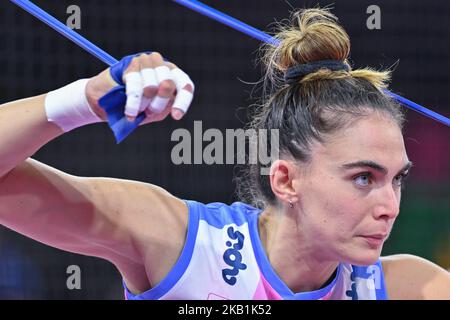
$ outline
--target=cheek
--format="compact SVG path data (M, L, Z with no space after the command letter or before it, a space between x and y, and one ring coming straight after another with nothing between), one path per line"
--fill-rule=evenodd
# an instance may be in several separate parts
M357 197L351 190L350 182L346 182L339 178L324 175L320 175L317 179L312 180L308 190L308 196L305 197L305 204L308 208L308 212L312 219L317 223L319 228L334 238L346 238L359 225L366 215L365 204L364 200Z
M352 235L358 230L358 226L362 224L364 220L366 215L356 199L345 203L342 203L338 206L335 209L337 223L336 224L336 230L342 238L347 238Z

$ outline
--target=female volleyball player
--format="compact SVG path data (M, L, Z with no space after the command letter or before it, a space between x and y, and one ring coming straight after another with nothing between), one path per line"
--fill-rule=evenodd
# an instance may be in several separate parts
M57 170L30 158L45 143L76 127L105 120L106 116L97 101L122 80L126 85L127 100L125 113L131 122L143 110L148 115L146 123L162 120L169 115L179 120L189 107L194 87L188 76L174 65L166 62L158 53L144 54L127 59L91 79L81 80L47 94L3 105L0 109L0 223L38 241L67 251L104 258L112 262L122 274L128 299L450 299L450 274L433 263L412 255L399 255L380 258L381 249L399 213L401 188L411 166L402 137L403 116L399 106L382 91L390 74L369 69L352 70L348 62L350 44L348 36L332 14L325 10L311 9L294 13L292 26L284 28L277 36L281 43L280 47L268 47L265 53L268 85L262 105L250 126L255 129L278 129L280 157L270 165L270 175L261 175L261 164L250 167L246 182L252 202L202 204L196 201L182 200L152 184L118 179L76 177Z

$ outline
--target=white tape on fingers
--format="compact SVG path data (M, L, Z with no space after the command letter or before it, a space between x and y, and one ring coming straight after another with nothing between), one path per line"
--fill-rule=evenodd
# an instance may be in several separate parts
M183 90L178 91L173 104L172 107L180 110L184 112L185 114L188 110L190 105L193 99L193 94L187 90L185 89L181 89Z
M176 69L171 70L177 89L177 94L174 103L172 107L173 108L179 109L185 113L186 113L193 99L193 93L185 89L186 85L190 85L192 87L192 91L194 91L195 87L194 83L186 73L178 68L174 68Z
M78 127L89 124L103 121L92 110L86 97L86 85L90 79L83 79L74 82L59 89L50 92L46 95L45 102L45 109L47 120L54 123L58 126L65 132L70 131Z
M158 85L158 83L155 70L152 68L145 68L141 70L141 74L143 81L143 86L144 88L149 87L157 87Z
M173 76L170 69L167 66L163 65L165 66L160 66L155 68L156 78L157 76L158 85L162 82L166 80L173 80Z
M144 111L145 110L150 106L152 99L153 98L149 98L144 95L143 95L141 99L141 105L140 103L139 113Z
M171 98L166 97L156 96L151 103L150 107L150 110L156 113L161 113L166 107L170 99Z
M140 108L143 92L143 85L142 78L140 72L130 72L124 76L126 87L126 91L127 99L125 109L125 114L129 116L135 117L138 113Z
M186 85L191 85L193 91L195 90L195 86L193 82L187 74L182 70L178 68L174 68L176 69L171 70L173 76L173 80L174 80L178 91L179 90L183 89Z

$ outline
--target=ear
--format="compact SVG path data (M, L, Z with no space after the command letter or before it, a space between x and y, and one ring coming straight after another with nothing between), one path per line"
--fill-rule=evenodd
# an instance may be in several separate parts
M284 160L277 160L272 163L270 170L270 183L272 191L280 201L288 203L289 201L293 202L298 202L298 196L299 192L298 187L300 186L296 182L298 179L299 170L297 170L296 165L291 162Z

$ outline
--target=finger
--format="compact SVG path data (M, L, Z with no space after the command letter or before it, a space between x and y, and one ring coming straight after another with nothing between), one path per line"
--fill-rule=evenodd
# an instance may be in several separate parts
M158 89L158 83L155 70L152 68L145 68L141 70L141 74L143 81L143 95L151 100L156 96Z
M158 91L156 96L151 103L150 108L153 112L159 113L163 111L166 107L170 99L174 94L176 89L175 84L172 79L172 74L168 66L164 65L155 68L156 77L158 81Z
M140 105L139 109L139 113L143 112L144 111L150 107L151 101L154 99L146 97L144 92L144 94L142 96ZM145 93L145 90L144 91Z
M130 72L125 75L124 78L126 85L126 93L127 97L125 109L125 114L130 120L134 120L134 118L138 115L142 99L142 93L143 89L141 76L139 72Z
M151 56L147 54L140 55L141 76L143 81L143 95L141 104L139 112L141 112L148 108L152 100L157 93L158 87L158 82L156 77L156 73L153 67L154 65Z
M140 124L144 125L149 123L161 121L165 119L170 113L170 108L168 107L160 113L155 113L151 111L148 109L145 111L146 115L146 117L144 121ZM170 106L170 102L169 100L169 104Z
M125 109L125 114L128 120L133 121L138 114L141 103L143 91L143 84L141 75L139 71L140 66L138 58L133 58L133 59L129 66L124 74L123 79L126 86L126 93L127 97Z
M178 68L175 68L171 70L176 86L177 92L172 108L172 117L176 120L180 120L188 110L191 103L193 99L193 95L195 88L193 81L190 78L184 71Z

